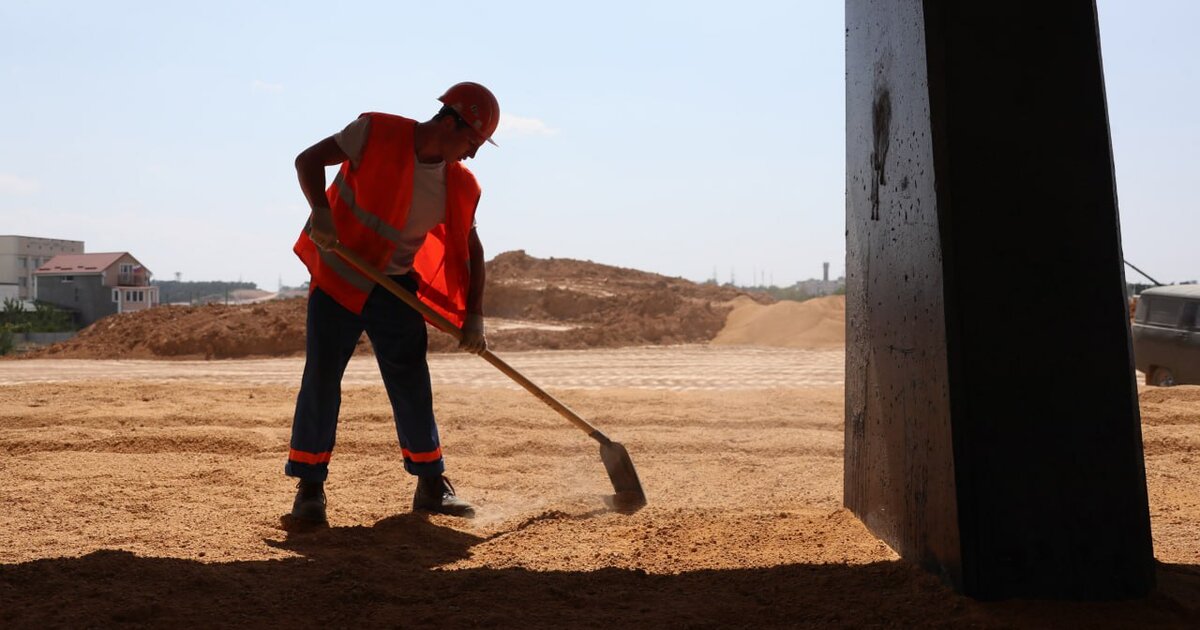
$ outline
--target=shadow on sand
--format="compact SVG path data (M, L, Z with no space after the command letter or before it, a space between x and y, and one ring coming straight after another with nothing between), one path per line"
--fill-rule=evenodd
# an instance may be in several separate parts
M283 560L218 563L139 557L123 550L106 550L75 558L50 559L0 567L0 627L89 627L131 624L136 626L341 627L712 627L881 626L1196 627L1200 622L1200 567L1160 565L1158 591L1144 600L1092 603L1025 601L981 603L956 595L931 576L901 561L860 565L789 565L763 569L693 571L676 575L649 575L639 570L607 569L591 572L536 572L518 568L445 571L437 568L468 556L481 537L433 524L421 515L405 514L384 519L371 526L333 528L290 534L268 544L295 552L300 556Z

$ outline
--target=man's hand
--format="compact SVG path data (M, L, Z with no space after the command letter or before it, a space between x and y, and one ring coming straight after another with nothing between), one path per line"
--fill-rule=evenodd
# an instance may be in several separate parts
M299 183L311 210L308 228L309 237L321 250L329 251L337 242L337 235L332 213L326 197L325 174L325 167L343 163L350 159L339 146L335 136L329 136L303 151L296 157L295 164Z
M310 218L311 224L309 236L314 243L321 249L326 251L330 250L337 241L336 227L334 223L331 210L327 207L318 207L313 209Z
M487 349L487 343L484 333L484 326L482 314L476 313L469 313L462 328L462 339L460 343L459 348L475 354L480 354Z

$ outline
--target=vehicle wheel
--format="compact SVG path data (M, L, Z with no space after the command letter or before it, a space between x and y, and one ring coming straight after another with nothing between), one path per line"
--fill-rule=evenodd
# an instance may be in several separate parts
M1160 387L1169 387L1175 385L1175 380L1173 374L1169 368L1163 367L1155 367L1147 377L1147 384Z

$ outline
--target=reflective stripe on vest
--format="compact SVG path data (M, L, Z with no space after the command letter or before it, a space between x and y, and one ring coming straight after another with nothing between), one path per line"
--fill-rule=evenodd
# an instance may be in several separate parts
M329 267L345 281L358 290L369 293L373 289L375 282L352 267L334 252L322 250L318 248L317 252L321 259L323 264Z
M400 231L382 220L379 216L371 213L357 204L354 191L344 179L343 174L339 171L332 184L337 190L339 197L352 211L354 216L362 225L375 232L392 243L399 243L401 236Z

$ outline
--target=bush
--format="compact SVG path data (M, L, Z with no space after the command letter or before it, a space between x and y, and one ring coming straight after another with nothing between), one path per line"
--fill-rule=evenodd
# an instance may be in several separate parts
M15 323L21 320L25 312L24 303L19 300L11 298L5 298L3 302L3 307L0 311L0 324Z
M35 309L31 314L31 327L30 332L66 332L74 330L75 326L71 314L50 304L35 301Z
M9 326L9 333L22 332L67 332L75 329L73 319L70 313L51 304L40 302L36 302L32 311L26 309L21 301L8 298L3 301L3 308L0 312L0 325Z

